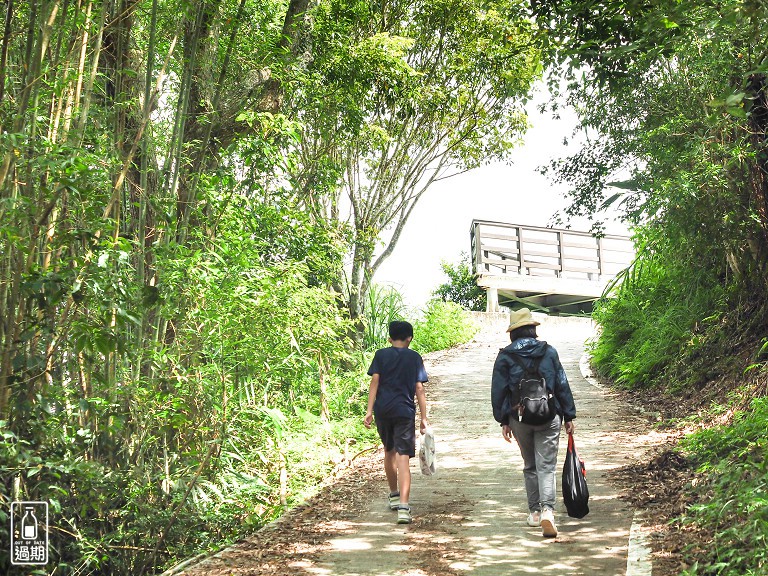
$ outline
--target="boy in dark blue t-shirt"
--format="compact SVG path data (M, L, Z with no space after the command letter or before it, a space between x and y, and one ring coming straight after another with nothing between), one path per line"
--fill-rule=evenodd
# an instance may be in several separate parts
M389 501L390 509L398 511L398 524L407 524L412 521L409 502L411 479L409 460L415 456L415 411L414 395L418 401L421 418L420 430L423 435L429 423L426 414L426 398L423 383L427 382L427 376L421 356L408 348L413 337L413 325L404 321L394 321L389 324L390 347L377 350L368 372L371 377L367 411L363 424L369 429L375 416L376 426L385 449L384 468L390 491Z

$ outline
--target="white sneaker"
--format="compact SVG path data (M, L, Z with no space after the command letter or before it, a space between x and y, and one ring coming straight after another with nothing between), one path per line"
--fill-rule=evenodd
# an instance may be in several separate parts
M541 521L542 535L545 537L556 537L558 533L554 518L554 514L553 510L549 509L544 509L541 514Z
M541 524L541 511L533 511L528 515L527 522L528 526L535 527L539 527Z

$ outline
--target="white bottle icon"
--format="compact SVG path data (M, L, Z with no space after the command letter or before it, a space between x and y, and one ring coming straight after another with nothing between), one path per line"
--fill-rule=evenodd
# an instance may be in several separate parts
M32 506L25 508L25 513L21 521L21 533L22 539L29 540L34 540L37 538L38 530L38 521L34 514Z

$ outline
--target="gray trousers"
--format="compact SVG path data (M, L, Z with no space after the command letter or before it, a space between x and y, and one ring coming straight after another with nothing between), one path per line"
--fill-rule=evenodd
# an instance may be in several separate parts
M561 427L561 416L556 416L550 423L534 426L518 422L515 418L510 418L509 425L520 449L524 464L523 471L528 502L529 511L538 511L549 508L554 510L556 495L556 470L558 450Z

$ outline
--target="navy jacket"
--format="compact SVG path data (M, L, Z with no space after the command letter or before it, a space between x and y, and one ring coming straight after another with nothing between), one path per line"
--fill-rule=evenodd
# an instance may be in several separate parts
M523 374L523 370L511 357L512 352L516 353L530 369L534 358L542 357L539 367L539 372L545 379L548 390L554 394L556 409L566 423L576 418L576 409L570 386L556 350L545 342L532 338L519 338L506 347L500 350L494 365L492 377L491 398L494 418L501 424L507 424L515 403L510 396L517 395L517 386Z

